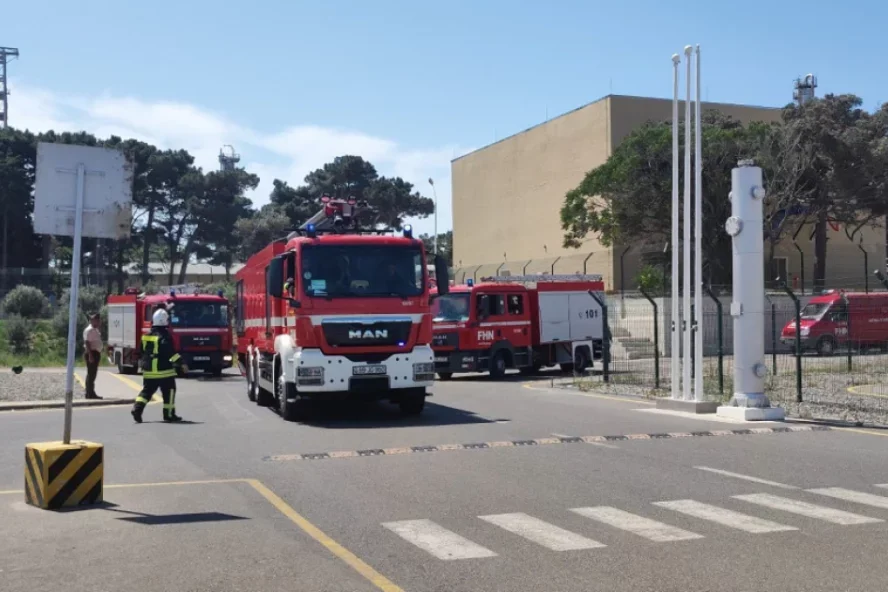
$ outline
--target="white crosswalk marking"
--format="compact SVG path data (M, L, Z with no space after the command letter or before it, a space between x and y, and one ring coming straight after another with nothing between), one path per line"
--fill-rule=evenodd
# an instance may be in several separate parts
M812 493L818 494L842 500L883 509L888 509L888 497L836 487L824 488L812 489L806 490Z
M622 530L630 532L655 542L671 542L704 538L700 535L612 507L600 506L598 507L585 507L570 510L583 516Z
M733 495L733 498L770 508L842 525L853 525L884 522L883 520L860 515L844 511L768 494Z
M407 541L426 551L436 557L443 560L457 560L494 557L496 553L486 548L476 544L444 528L430 520L420 519L383 523L382 525Z
M691 500L676 500L672 501L654 502L654 505L705 520L711 521L719 524L755 534L786 531L794 531L799 529L794 527L783 525L730 510Z
M478 516L483 520L554 551L562 551L599 548L604 547L605 545L538 519L523 513L510 513L496 515Z

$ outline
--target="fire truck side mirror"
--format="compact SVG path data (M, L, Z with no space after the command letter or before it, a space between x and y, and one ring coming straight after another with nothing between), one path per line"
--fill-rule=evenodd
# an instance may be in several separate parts
M449 286L450 288L448 273L448 266L446 260L440 255L436 255L434 260L435 270L435 278L436 286L440 295L444 295L449 293Z
M271 260L267 269L266 294L273 297L281 298L282 294L284 279L284 259L281 255Z

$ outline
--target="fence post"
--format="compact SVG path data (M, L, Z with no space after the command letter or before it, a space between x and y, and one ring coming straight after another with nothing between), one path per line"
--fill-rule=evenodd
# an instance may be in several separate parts
M772 375L777 376L777 336L776 313L776 305L772 299L766 294L765 296L770 304L771 310L771 316L772 330L771 334L772 348Z
M714 293L708 284L704 289L709 297L713 300L716 306L718 322L717 323L717 344L718 366L718 377L719 391L720 395L724 395L724 373L723 362L724 358L723 345L723 306L721 302ZM698 330L703 330L703 324L698 322ZM700 315L702 318L702 310ZM698 370L702 372L702 369Z
M793 301L795 309L795 347L796 369L796 402L803 402L802 393L802 374L801 351L801 310L800 301L790 287L784 281L782 285L785 292L790 296Z
M847 360L847 371L852 372L852 333L850 309L850 303L846 293L842 293L842 300L845 306L846 329L847 331L846 338Z
M609 381L609 369L610 347L610 333L608 319L608 309L605 299L591 290L587 293L600 305L602 312L603 333L602 350L603 380L607 384ZM593 356L594 359L594 351Z
M655 365L654 369L655 381L655 388L660 389L660 368L659 345L659 333L658 310L657 304L643 288L639 286L639 291L651 304L653 308L654 324L654 361Z
M879 280L880 280L884 287L888 290L888 281L885 277L881 272L881 271L877 269L873 272Z

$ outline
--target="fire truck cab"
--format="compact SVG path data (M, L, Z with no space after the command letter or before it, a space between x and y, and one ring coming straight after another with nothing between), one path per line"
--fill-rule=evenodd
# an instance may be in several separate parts
M345 398L388 400L399 405L405 414L420 414L434 380L429 278L426 269L426 255L422 241L413 237L411 227L405 226L402 236L391 236L392 230L361 230L358 226L358 212L366 203L322 196L323 209L285 239L278 240L251 257L236 275L238 360L247 381L248 398L262 405L276 405L286 421L302 418L306 402L312 399L325 400ZM447 274L446 262L440 257L434 261L439 274Z
M487 372L493 378L501 378L510 367L530 375L545 367L559 365L565 371L584 372L602 352L603 330L601 308L593 293L603 293L604 287L600 275L567 276L508 276L485 278L476 285L470 279L466 285L453 287L448 294L433 294L433 347L435 351L435 368L440 379L449 380L454 373Z

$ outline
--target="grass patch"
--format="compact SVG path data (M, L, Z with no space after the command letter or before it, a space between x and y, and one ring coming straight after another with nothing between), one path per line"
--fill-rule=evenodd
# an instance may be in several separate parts
M29 368L65 366L67 362L67 340L54 336L52 321L43 319L30 320L33 325L30 336L29 351L25 352L14 351L10 344L6 329L7 321L0 319L0 368L19 366ZM75 359L75 367L85 367L82 355L79 336L76 341L77 355ZM100 365L108 365L103 358Z

